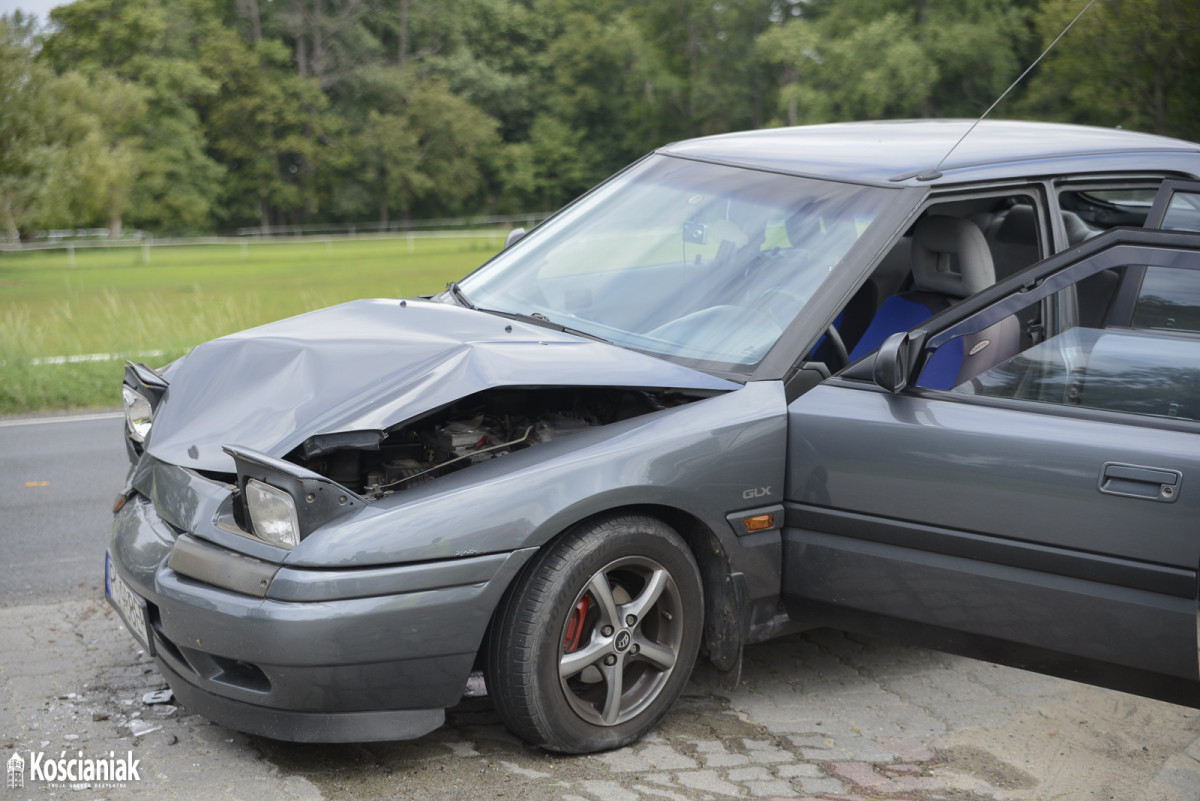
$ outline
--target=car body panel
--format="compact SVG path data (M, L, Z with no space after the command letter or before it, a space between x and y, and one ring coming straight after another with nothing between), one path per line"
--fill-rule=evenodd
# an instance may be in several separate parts
M1078 665L1092 661L1197 681L1195 600L995 563L796 528L784 534L785 569L790 574L785 591L789 610L814 622L825 620L808 609L811 603L823 603L934 629L957 632L1069 656ZM1001 654L990 659L1028 669L1037 668ZM1193 687L1192 704L1200 698ZM795 594L794 588L804 586L803 594Z
M258 706L309 712L439 708L453 704L460 696L495 603L532 550L517 551L504 557L487 581L465 575L463 584L316 602L295 602L264 599L211 586L175 572L167 564L176 537L148 500L135 500L125 505L115 518L112 556L123 579L153 607L151 618L157 658L169 660L174 673L209 693ZM256 670L238 674L232 665L253 662ZM283 585L294 590L300 577L294 570ZM317 585L330 579L319 572L309 578Z
M1153 527L1146 527L1146 500L1098 494L1097 483L1104 463L1169 464L1191 476L1200 468L1200 436L1060 417L824 385L792 404L789 521L798 525L784 530L785 595L831 601L906 619L1197 679L1195 586L1200 544L1194 525L1200 514L1200 494L1184 492L1178 503L1156 507Z
M233 472L232 460L221 448L234 444L280 457L313 435L355 431L379 431L483 389L511 384L636 386L728 390L737 384L627 350L518 321L510 321L450 305L420 300L359 300L230 335L197 347L172 373L168 397L146 443L149 454L162 461L200 470Z
M335 536L311 536L287 556L287 565L333 568L369 564L390 564L535 547L579 521L613 508L655 505L687 511L719 535L730 539L725 519L729 511L781 501L784 466L785 406L780 382L752 382L736 391L591 430L474 466L376 502L361 513L338 524ZM764 489L764 494L747 501L746 492ZM762 574L766 564L745 571ZM527 492L529 486L542 487L540 492Z
M837 123L788 129L771 129L719 135L665 146L659 152L764 170L882 184L935 184L1093 172L1101 155L1106 170L1178 170L1192 175L1200 146L1182 140L1115 129L996 120L975 121L943 119Z
M923 397L891 395L857 387L825 385L805 395L790 407L792 447L787 499L893 520L905 520L1122 559L1132 559L1193 571L1200 565L1200 542L1195 525L1200 516L1200 493L1186 486L1177 502L1154 509L1155 529L1145 531L1146 502L1096 492L1102 469L1107 462L1160 466L1190 474L1200 468L1200 435L1056 415L1051 409L1038 413Z

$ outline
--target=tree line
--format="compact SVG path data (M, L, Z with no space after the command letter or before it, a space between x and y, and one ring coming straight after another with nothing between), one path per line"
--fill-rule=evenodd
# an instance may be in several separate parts
M0 235L29 237L38 229L84 225L139 228L158 233L195 233L245 226L399 219L553 209L645 152L668 141L738 129L870 118L978 117L1081 9L1085 0L296 0L79 0L53 10L45 27L16 12L0 17ZM1200 139L1200 5L1193 0L1099 0L994 115L1073 121Z

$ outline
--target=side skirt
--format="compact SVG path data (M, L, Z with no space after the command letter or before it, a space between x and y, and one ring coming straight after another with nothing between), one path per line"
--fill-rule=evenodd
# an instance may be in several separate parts
M854 610L823 602L806 601L787 605L793 613L812 623L891 641L973 658L1189 707L1200 709L1200 682L1095 660L1067 656L1050 650L979 635L911 622L883 615Z

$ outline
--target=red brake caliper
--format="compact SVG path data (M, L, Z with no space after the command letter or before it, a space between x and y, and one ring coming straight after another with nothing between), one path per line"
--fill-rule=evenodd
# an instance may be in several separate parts
M564 653L569 653L579 649L585 620L590 606L590 596L584 595L573 609L568 623L564 641Z

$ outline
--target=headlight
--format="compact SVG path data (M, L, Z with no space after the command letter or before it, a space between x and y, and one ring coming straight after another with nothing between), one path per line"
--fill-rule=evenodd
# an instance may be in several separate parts
M268 543L289 549L295 548L300 542L300 530L296 506L291 496L285 492L255 479L248 479L245 485L246 501L253 533L259 538Z
M241 498L233 508L240 533L266 543L288 549L294 549L304 537L335 520L365 508L367 501L349 489L327 478L295 464L241 446L227 445L222 449L233 458L236 467Z
M130 436L135 442L143 443L151 427L153 416L153 410L150 400L128 385L123 385L122 392L127 428Z

